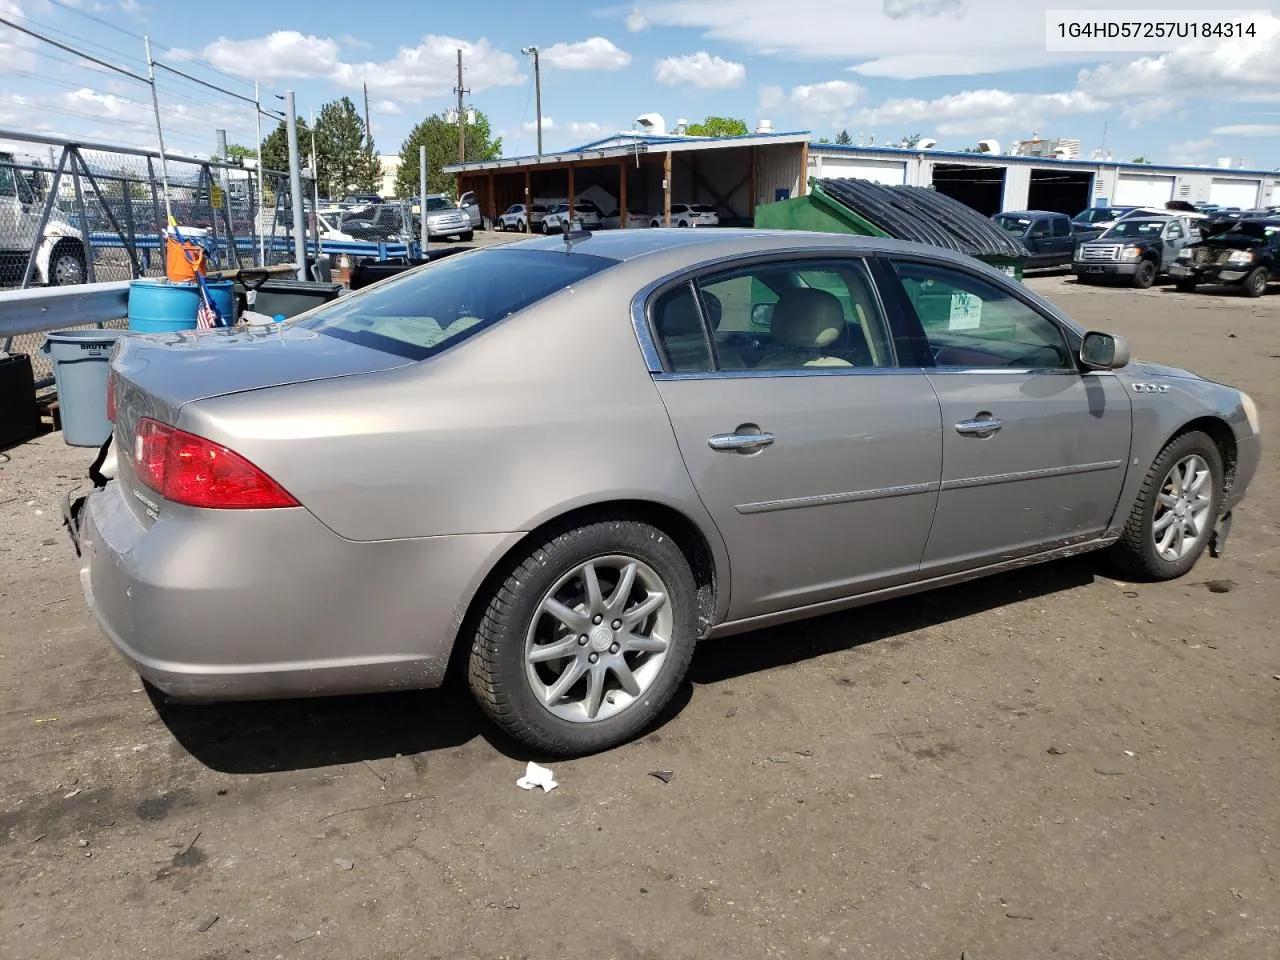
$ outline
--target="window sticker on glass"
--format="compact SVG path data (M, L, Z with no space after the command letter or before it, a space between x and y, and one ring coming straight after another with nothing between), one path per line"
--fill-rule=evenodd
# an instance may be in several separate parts
M974 330L980 327L982 307L982 302L977 296L961 291L951 293L950 309L948 330Z

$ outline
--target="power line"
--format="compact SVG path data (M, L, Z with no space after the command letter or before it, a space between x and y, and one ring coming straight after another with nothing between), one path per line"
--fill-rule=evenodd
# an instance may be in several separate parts
M77 34L38 21L24 14L17 14L23 20L42 31L60 36L119 58L128 63L143 66L144 64L142 59L117 49L88 39Z
M0 22L17 30L56 47L73 55L143 83L148 83L147 79L123 68L99 59L77 50L51 38L13 22L0 16Z

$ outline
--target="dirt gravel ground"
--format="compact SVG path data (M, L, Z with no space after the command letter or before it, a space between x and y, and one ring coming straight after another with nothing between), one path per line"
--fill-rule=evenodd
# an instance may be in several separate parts
M1087 557L840 615L704 645L672 714L639 743L554 767L560 786L548 795L516 788L528 757L493 732L459 690L319 701L157 710L87 614L57 507L63 491L80 483L91 454L50 435L10 450L0 481L0 957L25 958L749 958L1089 958L1231 960L1280 957L1280 652L1273 633L1280 610L1280 492L1275 441L1265 440L1265 459L1221 560L1204 559L1184 580L1156 586L1118 582ZM1241 385L1258 400L1267 437L1280 425L1280 298L1083 288L1052 275L1029 281L1087 324L1125 334L1137 354Z

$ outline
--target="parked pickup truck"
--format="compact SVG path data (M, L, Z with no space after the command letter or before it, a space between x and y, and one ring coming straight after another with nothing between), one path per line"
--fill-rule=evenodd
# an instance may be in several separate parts
M1142 289L1149 288L1159 276L1167 274L1182 247L1201 239L1197 224L1201 217L1178 214L1172 215L1129 216L1118 221L1097 239L1080 244L1076 249L1071 268L1080 283L1123 282Z
M1029 255L1026 267L1033 268L1064 266L1070 264L1078 239L1071 219L1065 214L1047 211L1032 210L1028 211L1008 211L995 215L992 219L996 224L1019 240L1027 248Z
M1206 228L1206 238L1183 248L1169 269L1179 291L1193 292L1199 284L1216 283L1238 287L1249 297L1260 297L1265 293L1269 282L1280 279L1280 217L1274 216L1265 218L1216 222Z
M42 232L41 225L45 186L40 175L29 177L22 168L16 166L13 153L0 153L0 283L15 284L22 280L33 249L35 253L33 279L36 284L63 285L84 283L86 279L86 250L82 233L65 214L54 208Z

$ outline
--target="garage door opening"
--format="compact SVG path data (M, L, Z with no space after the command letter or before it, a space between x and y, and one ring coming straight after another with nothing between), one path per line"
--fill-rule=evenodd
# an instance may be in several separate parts
M1034 169L1030 173L1030 183L1028 197L1028 209L1062 213L1073 217L1089 207L1091 203L1093 183L1093 175L1087 172Z
M1238 208L1242 210L1253 209L1256 205L1259 189L1259 182L1219 178L1214 178L1210 184L1209 202L1223 208Z
M1005 169L1001 167L938 163L934 165L932 183L937 191L953 198L987 216L992 216L1002 210L1005 181Z

